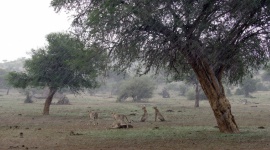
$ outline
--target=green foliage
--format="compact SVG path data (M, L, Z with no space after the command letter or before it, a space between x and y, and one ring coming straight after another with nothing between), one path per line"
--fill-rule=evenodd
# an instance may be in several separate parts
M169 92L167 88L163 88L161 94L163 98L170 98L170 96Z
M152 97L154 89L155 89L155 85L152 79L148 77L144 76L142 77L137 77L129 80L123 81L119 88L117 101L120 102L124 101L129 97L131 97L133 101L137 102Z
M244 90L240 88L237 88L234 94L237 95L244 95Z
M181 90L179 88L179 84L175 82L173 83L166 84L165 88L168 90L177 91Z
M194 88L191 88L187 91L186 96L188 100L195 100L196 98L196 93ZM207 98L203 92L201 91L203 90L200 90L199 95L199 100L206 100Z
M59 105L70 105L69 99L65 96L62 96L62 98L61 96L56 104Z
M179 86L180 96L185 96L187 91L188 91L189 87L187 84L182 83L181 82Z
M98 75L98 71L103 65L104 55L97 53L98 47L93 46L91 47L85 47L84 43L78 39L68 34L64 33L52 33L47 36L48 46L34 50L32 50L32 58L25 61L25 65L24 66L26 71L25 73L11 72L8 79L9 83L15 87L21 88L25 88L29 86L38 87L43 87L47 86L51 88L57 89L68 88L74 92L78 92L84 88L94 88L98 86L96 79Z
M51 5L58 11L65 9L74 15L73 26L76 30L81 29L80 35L88 40L97 42L104 47L109 50L115 65L120 68L124 69L131 66L132 63L139 61L138 69L143 68L145 72L155 69L164 68L169 71L175 72L180 75L185 74L189 74L191 69L195 67L198 60L202 60L206 61L217 75L221 70L226 76L221 76L227 78L229 82L235 82L240 81L246 74L251 74L268 61L269 51L269 33L270 21L269 2L264 0L258 2L258 0L236 1L160 1L146 0L142 1L134 0L105 0L107 1L94 0L78 1L52 0ZM111 38L112 34L115 38ZM191 61L194 63L192 67Z
M31 94L30 96L30 91L26 91L25 95L26 93L26 99L25 97L24 103L33 103L32 96Z
M245 97L249 97L250 95L248 94L254 92L258 89L256 89L256 85L258 82L258 80L257 79L253 79L253 78L248 77L246 78L242 81L241 85L240 85L244 92Z
M21 88L25 89L29 84L32 84L29 82L32 82L32 80L26 73L20 72L9 72L8 77L7 75L7 79L9 83L9 84L16 88Z

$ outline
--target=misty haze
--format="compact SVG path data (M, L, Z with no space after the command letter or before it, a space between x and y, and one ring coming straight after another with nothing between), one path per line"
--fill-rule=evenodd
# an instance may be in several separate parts
M31 0L23 1L4 2L0 7L1 17L5 23L0 24L2 42L0 64L0 150L12 149L63 150L85 149L150 150L170 150L181 149L186 150L270 149L270 71L269 67L270 45L270 2L264 0L232 1L179 1L139 1L133 0L81 1L49 0L39 1Z

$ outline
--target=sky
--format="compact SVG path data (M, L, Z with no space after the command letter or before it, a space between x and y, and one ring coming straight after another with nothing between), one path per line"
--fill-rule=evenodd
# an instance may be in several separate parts
M46 41L45 37L50 33L55 32L65 32L70 28L71 20L65 12L56 13L50 5L51 0L1 0L0 11L0 64L3 60L12 61L24 57L28 58L32 56L28 53L32 50L30 49L35 49L43 47L46 45Z

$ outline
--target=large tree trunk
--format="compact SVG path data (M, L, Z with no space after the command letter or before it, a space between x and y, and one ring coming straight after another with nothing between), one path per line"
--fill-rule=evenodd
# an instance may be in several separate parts
M219 72L214 72L214 71L207 62L203 60L197 59L196 62L193 62L192 66L197 76L202 88L206 95L208 99L215 116L220 132L227 133L238 133L239 131L238 127L235 121L234 117L231 112L231 106L228 99L226 98L223 86L221 81L222 75L222 68Z
M43 111L43 115L49 115L49 111L50 107L53 97L57 90L58 89L53 88L49 88L49 92L48 97L47 97L45 102Z

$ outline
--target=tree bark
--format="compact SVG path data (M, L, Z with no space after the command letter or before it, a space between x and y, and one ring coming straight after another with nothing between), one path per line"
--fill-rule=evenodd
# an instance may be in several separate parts
M192 67L194 70L200 83L202 88L206 95L208 99L215 116L220 132L227 133L238 133L239 131L238 127L235 121L234 117L231 112L231 106L228 99L226 98L224 89L221 80L221 76L222 72L220 71L217 75L214 71L209 64L205 61L198 58L196 61L193 61Z
M49 111L50 107L53 97L57 90L58 89L53 88L49 88L49 93L47 97L45 102L43 111L43 115L49 115Z

